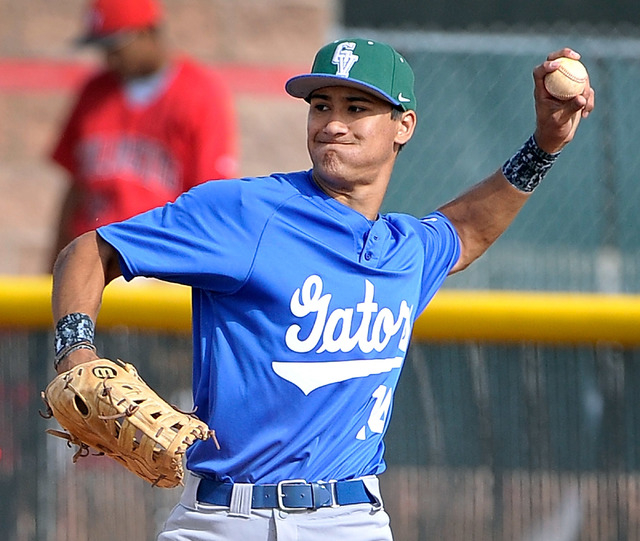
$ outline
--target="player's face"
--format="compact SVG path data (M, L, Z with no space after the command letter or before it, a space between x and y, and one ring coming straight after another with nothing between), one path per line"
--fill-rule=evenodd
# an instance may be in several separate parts
M358 184L379 185L384 191L390 177L399 146L407 142L411 136L414 122L407 123L404 113L401 118L393 118L391 104L359 89L338 86L322 88L311 94L307 128L307 142L316 180L335 189L339 186L348 187ZM412 112L409 121L416 119Z
M151 74L161 66L161 52L155 34L149 30L134 31L124 35L117 41L104 48L105 60L108 67L117 73L124 79L131 79Z

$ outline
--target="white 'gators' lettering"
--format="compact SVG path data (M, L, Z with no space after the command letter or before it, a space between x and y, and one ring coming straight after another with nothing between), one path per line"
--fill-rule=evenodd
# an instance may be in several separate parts
M319 352L351 352L357 347L364 353L375 351L381 352L398 332L402 332L398 346L401 351L407 351L411 331L410 322L413 310L404 299L401 303L397 319L391 309L387 307L380 309L374 300L375 290L374 284L366 279L364 300L356 305L356 311L361 314L360 324L356 330L352 333L354 308L338 308L329 313L329 305L332 297L330 293L322 294L323 286L322 279L315 274L307 278L301 288L297 289L292 296L290 304L291 313L300 319L311 315L316 317L309 335L305 338L300 337L301 325L293 324L286 330L285 342L292 351L299 353L305 353L315 350Z

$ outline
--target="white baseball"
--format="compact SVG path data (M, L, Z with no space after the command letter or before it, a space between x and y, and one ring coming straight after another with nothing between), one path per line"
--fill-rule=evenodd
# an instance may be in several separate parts
M547 90L553 97L562 100L569 100L582 93L585 87L588 76L586 68L579 60L563 57L556 60L561 63L558 69L546 75L544 79L544 83Z

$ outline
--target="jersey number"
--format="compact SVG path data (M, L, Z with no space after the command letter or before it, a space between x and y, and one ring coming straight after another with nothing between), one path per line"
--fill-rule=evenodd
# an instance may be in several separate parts
M380 385L371 396L376 399L374 404L367 424L372 432L377 433L382 433L389 413L392 399L392 389L387 389L384 385Z

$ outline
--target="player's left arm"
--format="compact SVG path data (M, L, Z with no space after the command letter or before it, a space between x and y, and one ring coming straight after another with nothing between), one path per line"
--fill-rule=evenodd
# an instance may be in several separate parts
M437 209L449 218L455 227L461 242L461 250L460 257L450 273L455 273L465 268L484 253L488 248L507 228L532 194L521 190L509 182L500 169L453 200ZM573 139L581 119L587 117L594 107L595 94L588 81L583 92L574 98L566 101L557 100L550 95L544 86L544 76L558 67L552 60L564 56L579 58L578 54L567 48L550 54L546 61L536 67L533 72L536 120L535 141L540 149L550 155L561 151L563 147Z

